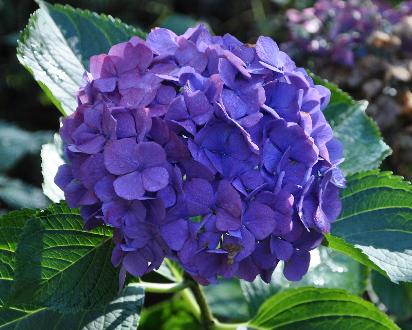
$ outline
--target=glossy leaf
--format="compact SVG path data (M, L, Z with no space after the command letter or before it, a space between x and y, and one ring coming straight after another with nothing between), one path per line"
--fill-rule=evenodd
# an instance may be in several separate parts
M272 281L268 284L258 278L254 282L241 281L241 286L244 294L248 302L250 311L254 314L265 300L274 294L289 288L293 288L307 286L311 286L329 288L344 288L350 292L359 295L363 293L366 287L368 278L368 272L366 268L351 258L335 251L332 251L324 247L320 248L311 252L311 261L308 273L298 282L290 282L284 278L281 265L277 267L272 277Z
M112 265L110 260L112 248L111 236L110 231L100 228L90 231L83 230L83 221L77 210L70 209L63 204L56 204L43 211L38 211L35 217L30 218L26 223L20 237L16 255L16 268L11 297L9 301L12 306L29 302L40 307L49 307L62 312L75 312L82 309L96 308L112 300L116 295L118 288L118 272Z
M51 5L43 1L38 1L40 8L31 16L28 24L19 39L17 53L19 61L30 71L48 96L64 115L68 115L73 112L76 106L76 92L83 83L82 76L88 66L90 56L108 51L111 45L128 40L132 36L136 35L143 36L144 34L139 30L123 23L119 20L105 15L99 15L86 10L74 9L69 6Z
M378 298L380 303L384 305L387 313L395 316L397 320L406 320L412 317L412 283L402 283L396 284L391 282L385 277L379 274L380 273L373 272L371 277L372 289L376 294Z
M136 285L128 285L122 292L120 296L107 304L107 305L100 309L79 312L74 314L64 314L45 308L34 311L26 311L13 308L4 308L0 309L0 329L32 330L34 326L38 329L66 329L64 330L80 329L107 330L136 329L140 319L140 313L142 309L144 300L144 290L140 287Z
M36 212L32 210L25 209L18 211L13 211L1 217L0 218L0 306L4 306L8 300L15 271L16 263L15 257L17 245L21 234L26 223Z
M344 154L345 160L341 166L342 170L347 174L351 174L376 168L378 168L383 160L390 154L390 149L382 139L376 124L364 113L367 106L367 102L356 102L353 106L339 105L330 107L325 110L325 114L334 132L334 136L340 140L344 146Z
M393 282L404 281L412 281L412 187L409 182L403 181L401 177L394 176L389 172L371 171L354 175L348 178L348 187L342 192L343 211L337 221L333 224L331 234L327 238L329 246L352 257L357 255L357 260L368 265L373 261L374 268L387 275ZM370 260L365 262L365 255Z
M371 303L364 300L343 290L319 288L299 288L297 289L290 289L273 296L262 305L254 319L250 323L251 328L255 328L260 330L273 329L304 329L329 330L332 328L335 330L358 329L370 329L379 330L398 329L392 320Z

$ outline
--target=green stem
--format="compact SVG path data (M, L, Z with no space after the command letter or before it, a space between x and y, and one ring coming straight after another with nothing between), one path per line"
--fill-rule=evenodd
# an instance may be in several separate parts
M236 330L240 327L246 328L247 323L222 323L215 319L210 309L203 291L202 287L187 274L183 274L178 271L168 259L164 260L177 280L188 284L188 287L179 292L180 296L186 303L194 315L199 321L201 323L204 330Z
M212 313L210 309L204 293L202 287L196 282L192 280L192 283L191 288L196 301L199 307L201 313L200 315L200 319L202 326L204 330L210 330L214 329L215 323Z
M188 281L183 281L175 283L154 283L139 281L141 282L138 282L139 286L143 287L145 291L145 292L156 293L174 293L182 290L188 287L189 285Z
M247 327L247 323L221 323L218 321L216 319L214 325L212 329L215 330L236 330L240 328L241 329L246 329Z
M200 321L201 317L201 312L199 307L193 295L192 291L188 288L186 288L179 293L182 299L184 300L191 310L196 318ZM169 259L165 259L165 262L171 272L178 281L183 281L184 277L182 273L177 269Z

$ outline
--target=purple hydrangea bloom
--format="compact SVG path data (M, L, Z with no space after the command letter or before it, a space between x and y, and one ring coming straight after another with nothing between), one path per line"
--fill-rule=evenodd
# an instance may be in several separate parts
M260 37L255 46L244 44L231 35L212 36L202 24L178 36L166 29L156 28L149 34L146 41L134 37L130 41L113 46L107 54L93 56L90 60L90 72L85 75L86 84L78 93L78 109L63 121L61 133L69 163L60 167L55 181L64 190L67 202L72 207L80 207L87 229L102 224L115 228L112 264L137 277L159 267L165 257L175 260L201 284L214 283L218 277L238 277L251 282L258 274L267 282L279 262L284 263L284 276L293 281L299 280L307 271L310 260L310 251L318 246L340 212L339 190L346 184L338 165L342 162L342 146L333 136L332 131L322 112L329 102L330 91L318 85L267 37Z

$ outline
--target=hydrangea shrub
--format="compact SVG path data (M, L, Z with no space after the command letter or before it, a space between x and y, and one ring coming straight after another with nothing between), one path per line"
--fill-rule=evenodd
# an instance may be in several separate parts
M45 190L55 202L59 201L52 178L64 192L65 201L54 204L45 209L16 211L1 217L0 300L0 326L23 328L136 329L223 329L330 328L350 328L397 329L397 325L371 302L363 299L370 268L380 272L384 281L412 281L411 250L412 189L409 184L398 177L376 169L388 151L376 128L348 95L300 67L268 37L259 37L253 45L243 43L231 35L213 36L203 24L192 28L179 36L167 29L155 28L148 35L111 17L39 1L40 9L34 13L19 42L18 56L65 116L60 131L64 153L60 158L58 145L43 150ZM162 302L142 309L144 295L153 293L176 294L173 299L161 295ZM375 157L359 157L359 150L366 150L369 145ZM51 159L64 164L54 171ZM92 35L98 42L85 48ZM346 168L356 162L356 171ZM342 137L343 146L333 135ZM160 274L167 280L158 283Z

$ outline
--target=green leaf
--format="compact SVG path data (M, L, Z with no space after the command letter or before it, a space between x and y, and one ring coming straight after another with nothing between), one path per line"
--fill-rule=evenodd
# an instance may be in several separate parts
M248 305L243 295L240 286L239 280L235 279L229 280L222 280L215 284L203 287L209 305L213 314L222 320L239 321L245 321L249 319Z
M116 294L118 287L118 272L112 265L110 260L112 248L111 235L109 231L105 232L105 228L100 228L90 231L83 230L83 221L77 210L70 209L63 204L56 204L43 211L36 212L36 217L30 218L26 223L21 234L16 254L16 262L15 279L10 300L10 306L30 303L42 307L48 307L57 311L68 312L75 312L79 310L96 308L109 302Z
M389 172L380 172L376 170L349 176L347 188L342 192L343 212L332 227L331 235L327 236L328 246L351 256L355 256L357 260L371 266L370 262L364 262L366 257L377 266L373 267L387 276L393 281L412 281L412 187L409 182L403 181L401 177L394 176Z
M348 243L342 239L329 234L325 234L324 240L322 244L329 248L340 252L341 253L346 255L360 263L368 267L377 271L386 276L388 275L370 260L366 254L365 254L359 249Z
M402 283L396 284L391 282L385 277L379 274L380 273L373 272L371 278L372 288L379 300L379 303L383 304L387 313L395 316L397 320L406 320L412 317L412 283Z
M262 305L254 319L250 321L250 326L259 330L274 329L303 329L326 330L367 329L381 330L386 329L399 329L396 325L383 313L372 304L354 295L350 294L343 290L319 288L301 288L297 289L290 289L273 296Z
M368 170L378 168L383 160L391 153L389 146L384 143L376 123L366 115L365 110L367 106L367 101L357 102L335 85L309 72L315 83L327 87L331 92L331 100L324 113L332 128L335 136L343 143L345 160L341 166L345 174L350 174Z
M103 330L110 329L114 330L129 329L136 329L140 319L140 313L142 309L144 300L144 290L140 287L136 285L129 285L124 289L119 297L112 301L104 307L100 309L79 312L74 314L64 314L48 309L41 309L34 311L27 311L11 308L6 308L0 309L0 330L7 329L30 330L35 328L40 329L84 329Z
M15 165L22 157L29 153L33 154L39 151L42 144L46 143L51 138L51 133L41 131L33 133L28 132L10 123L6 122L0 120L0 172L5 172Z
M41 189L34 186L18 179L14 179L4 176L0 176L0 199L6 204L12 208L16 209L23 208L43 208L49 205L50 201L46 198Z
M358 102L351 106L342 104L335 106L329 107L325 110L325 114L334 132L334 136L340 140L344 146L344 154L345 160L341 167L345 174L350 174L368 170L378 168L383 160L390 154L390 149L382 139L376 124L364 113L367 106L367 101Z
M50 200L54 202L58 202L64 199L64 194L62 190L54 183L54 179L57 173L59 166L65 163L63 153L63 143L59 135L55 133L54 137L54 141L43 145L41 149L41 164L43 179L43 185L42 183L43 192Z
M330 250L324 247L321 247L311 252L311 262L308 273L298 282L293 282L287 281L283 275L281 267L277 267L269 284L266 283L259 278L252 282L242 281L240 283L244 294L248 302L251 313L254 314L265 300L274 294L289 288L293 288L307 286L312 286L328 288L343 288L352 293L360 295L365 291L368 278L368 272L366 268L351 258L335 251Z
M30 71L48 96L64 115L70 115L76 108L76 94L79 88L83 83L82 76L88 66L89 58L93 55L107 52L111 45L128 40L133 35L145 36L143 32L109 16L96 14L86 10L74 9L70 6L52 5L40 0L38 1L40 8L30 18L27 26L21 34L18 42L17 55L20 63Z
M8 300L15 271L15 257L17 245L22 231L27 220L34 216L35 211L33 210L23 209L25 210L13 211L1 217L0 218L0 306L4 306Z

